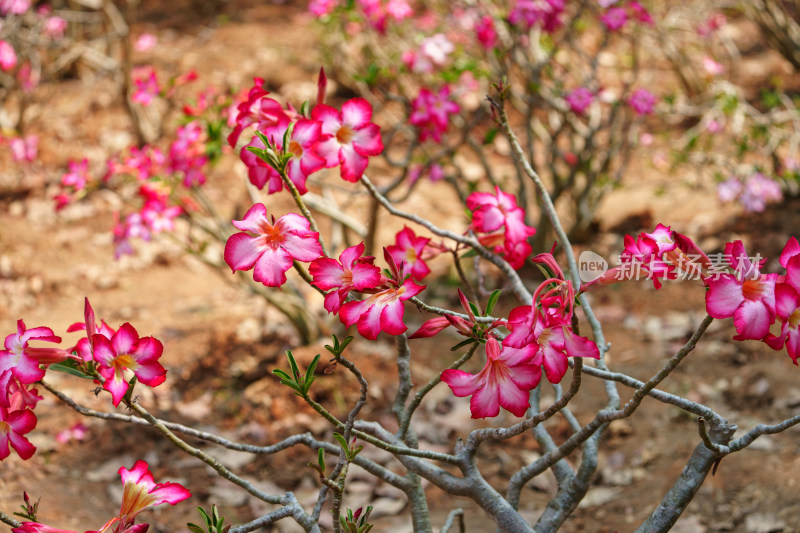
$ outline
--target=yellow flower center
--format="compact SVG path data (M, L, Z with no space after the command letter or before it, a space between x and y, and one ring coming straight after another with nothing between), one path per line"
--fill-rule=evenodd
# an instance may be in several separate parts
M337 141L341 144L350 144L352 140L354 134L352 128L346 125L342 125L336 132L336 137Z

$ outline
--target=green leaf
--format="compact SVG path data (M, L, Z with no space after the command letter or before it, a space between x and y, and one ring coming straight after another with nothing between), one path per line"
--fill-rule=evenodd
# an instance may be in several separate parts
M333 436L344 450L349 450L349 447L346 440L345 440L344 436L338 433L333 433Z
M449 350L454 351L455 351L462 347L466 346L473 343L480 342L474 339L467 339L463 341L454 346Z
M325 453L324 451L321 447L318 451L318 464L321 470L321 473L325 471Z
M92 377L86 374L77 368L76 361L69 359L63 362L51 364L48 368L57 371L65 373L86 379L93 379Z
M499 289L495 289L491 294L487 302L485 311L484 316L490 316L497 302L502 291Z
M352 341L355 338L352 336L348 336L341 342L340 349L340 354L343 353L343 352Z
M207 529L205 530L199 526L198 526L194 524L191 523L187 524L188 529L194 533L207 533Z

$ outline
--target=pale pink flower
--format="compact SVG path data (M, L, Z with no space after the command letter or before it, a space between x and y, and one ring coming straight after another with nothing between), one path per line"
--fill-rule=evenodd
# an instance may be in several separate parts
M38 152L38 136L32 134L24 137L16 137L10 140L10 145L12 156L15 161L25 161L31 163L36 159Z
M55 39L61 39L63 36L68 24L66 20L57 16L47 17L44 25L43 32L48 37Z
M318 17L321 17L329 14L339 5L339 0L312 0L309 4L308 8L311 13Z
M3 40L0 40L0 70L9 71L15 67L17 63L17 56L15 50L9 43Z
M775 181L758 172L749 177L745 182L743 190L739 198L739 200L746 211L751 212L763 212L767 204L781 201L783 197L782 191L780 185Z
M86 438L87 428L83 423L76 423L58 433L55 438L58 443L65 444L74 439L75 440L81 441Z
M233 225L242 231L231 236L225 245L224 258L233 271L254 269L254 279L270 287L282 286L287 280L285 273L292 267L293 260L309 262L322 256L322 249L319 240L319 232L311 231L308 220L294 213L287 214L272 222L267 218L265 205L259 203L252 206L241 221L234 220Z
M4 16L10 14L21 15L27 12L30 7L30 0L0 0L0 15Z
M727 203L734 201L741 194L743 187L741 182L738 177L732 176L724 181L720 182L717 186L717 195L720 202Z
M135 42L133 46L136 51L141 52L147 52L153 49L156 45L158 41L157 37L150 33L141 33Z
M706 72L712 76L716 76L725 73L725 67L720 63L715 60L709 56L704 56L702 60L703 67Z
M340 255L338 260L326 257L316 258L309 266L309 273L313 279L313 285L325 291L331 291L324 297L324 307L330 313L337 313L346 299L351 290L358 291L376 288L384 281L379 268L373 264L375 258L371 256L362 257L365 247L363 242L355 246L345 249Z
M442 372L441 378L451 389L454 395L460 397L471 396L470 409L472 418L482 418L498 416L501 406L516 416L522 417L529 406L529 391L536 387L541 379L541 366L532 362L536 346L530 345L520 348L503 347L496 339L490 337L486 343L486 365L480 373L474 375L458 369L448 369Z
M323 104L315 106L312 112L312 119L322 122L321 133L325 138L317 143L316 152L325 159L327 169L340 164L341 177L347 181L354 182L360 180L368 164L368 157L379 155L383 150L380 128L372 122L372 106L364 98L355 98L343 103L341 111Z
M61 176L61 185L65 187L69 187L76 191L80 191L84 189L88 180L90 179L88 172L88 159L84 158L82 161L78 162L70 160L68 164L68 172Z

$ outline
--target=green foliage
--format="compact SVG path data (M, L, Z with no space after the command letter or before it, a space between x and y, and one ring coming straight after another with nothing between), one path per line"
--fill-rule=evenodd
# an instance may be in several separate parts
M273 374L277 375L281 379L280 383L288 386L294 390L296 394L304 399L308 397L308 392L314 380L314 371L320 359L320 354L316 355L309 365L305 374L300 374L296 361L291 351L287 350L286 352L292 374L291 376L286 372L280 369L274 369Z
M206 524L204 528L193 523L188 523L187 528L194 533L227 533L231 527L231 525L223 526L224 517L220 517L218 510L215 505L212 505L210 515L201 507L196 507Z
M368 506L362 517L361 514L362 508L357 509L354 513L351 509L347 509L346 516L339 516L342 529L345 533L368 533L373 527L373 525L368 523L368 520L373 508L372 506Z

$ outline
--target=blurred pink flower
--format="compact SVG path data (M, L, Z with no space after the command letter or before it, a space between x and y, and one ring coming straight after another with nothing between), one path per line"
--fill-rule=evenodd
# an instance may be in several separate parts
M142 33L136 40L133 46L136 51L141 52L146 52L154 48L157 44L158 40L156 36L150 33Z
M656 101L656 97L646 89L638 88L630 96L628 102L632 109L639 115L647 115L652 113Z
M17 56L15 50L9 43L3 40L0 40L0 70L9 71L15 67L17 63Z

